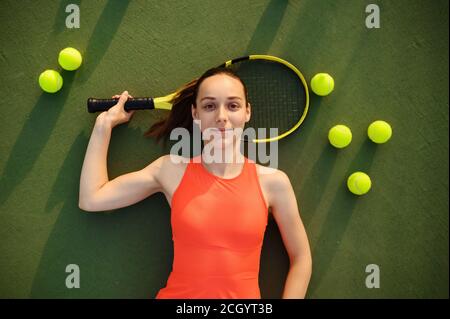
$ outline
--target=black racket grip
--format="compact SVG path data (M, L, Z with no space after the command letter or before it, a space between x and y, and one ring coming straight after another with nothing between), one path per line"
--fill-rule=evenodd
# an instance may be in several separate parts
M88 112L91 113L106 111L112 107L117 104L118 99L106 99L88 98L87 102ZM125 102L124 109L127 111L134 110L153 109L155 108L153 99L149 97L142 97L138 98L130 98Z

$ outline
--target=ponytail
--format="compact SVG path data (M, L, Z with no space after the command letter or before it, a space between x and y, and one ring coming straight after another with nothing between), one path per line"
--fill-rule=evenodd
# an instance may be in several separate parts
M197 83L197 79L195 79L186 84L177 91L177 93L172 100L172 108L167 118L161 120L153 124L148 131L144 133L144 137L155 137L158 143L162 138L165 143L166 142L171 132L174 128L181 127L187 128L191 134L192 131L193 120L191 110L191 105L196 103L193 98L195 89Z

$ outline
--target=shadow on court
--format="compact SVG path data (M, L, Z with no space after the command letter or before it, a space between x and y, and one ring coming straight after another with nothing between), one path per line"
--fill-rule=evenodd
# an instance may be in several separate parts
M325 194L325 190L330 181L330 177L334 169L339 151L327 143L324 148L318 160L314 164L314 165L302 184L305 185L302 189L302 218L305 226L307 229L318 208L323 200L323 195Z
M321 283L328 270L331 266L331 262L339 249L342 248L341 243L359 196L351 194L346 186L346 178L352 173L356 171L364 171L370 175L370 168L375 157L376 145L367 139L361 146L355 157L349 166L345 174L345 179L342 183L342 187L338 187L335 197L332 200L326 215L325 220L321 227L321 231L315 244L312 248L313 264L313 274L308 295L313 295Z
M286 1L271 0L271 1L265 10L247 47L246 54L266 54L270 48L274 40L279 27L281 24L288 2Z
M32 110L13 146L0 181L0 205L4 203L14 191L17 186L25 179L27 175L32 169L51 135L71 89L71 85L74 79L75 73L64 71L61 74L64 80L64 84L61 90L56 94L42 93Z
M82 83L86 82L90 77L102 59L112 41L125 14L127 8L129 4L128 0L122 1L108 1L103 10L94 29L84 53L85 58L84 61L84 66L82 72L80 72L80 79Z
M280 299L282 296L287 274L289 270L289 257L284 246L279 229L271 213L269 214L269 218L262 247L261 256L259 281L261 294L261 299Z

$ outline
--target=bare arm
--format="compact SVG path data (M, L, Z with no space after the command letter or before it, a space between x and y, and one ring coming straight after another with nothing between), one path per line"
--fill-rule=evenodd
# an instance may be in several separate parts
M111 136L111 132L113 127L129 120L134 112L127 113L122 107L127 98L127 93L124 92L120 97L118 104L112 108L107 112L102 113L97 117L87 149L80 177L79 208L88 211L99 211L110 210L131 205L139 201L160 190L160 185L157 179L158 172L161 165L161 159L155 161L143 169L138 171L126 174L109 181L107 169L107 154Z
M312 261L309 243L305 229L300 217L296 197L288 177L285 173L278 171L273 177L270 188L270 205L272 208L272 212L279 228L282 238L290 259L290 266L283 292L282 298L286 299L297 298L304 298L306 294L310 279L312 270Z

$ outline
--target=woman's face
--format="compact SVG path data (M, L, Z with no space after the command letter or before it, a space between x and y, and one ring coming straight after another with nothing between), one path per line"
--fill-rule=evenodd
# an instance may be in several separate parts
M228 75L224 74L218 74L207 78L202 82L199 88L196 101L196 107L192 106L192 115L194 120L200 120L200 130L204 135L206 131L213 132L220 132L222 137L229 135L230 130L237 129L243 129L245 125L250 119L251 110L249 104L245 105L245 94L243 86L239 80Z

